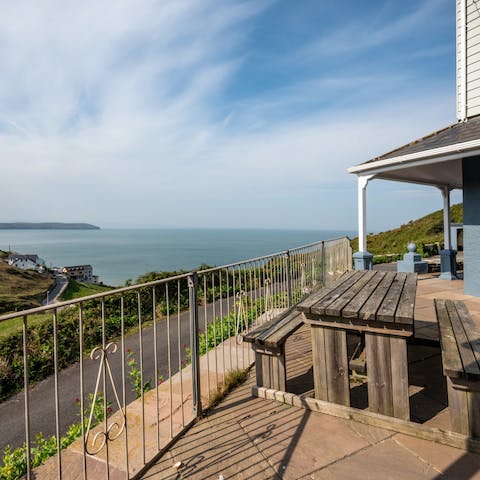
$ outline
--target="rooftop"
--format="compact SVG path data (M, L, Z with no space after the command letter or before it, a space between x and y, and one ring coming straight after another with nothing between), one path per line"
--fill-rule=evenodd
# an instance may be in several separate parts
M462 166L462 158L480 155L480 115L463 122L458 122L400 147L355 166L349 168L347 172L359 175L372 175L376 178L395 181L407 182L461 189L463 185ZM438 168L441 163L443 168Z
M391 151L364 162L364 164L397 157L413 153L424 152L442 147L457 145L459 149L468 149L471 142L480 139L480 116L476 116L464 122L457 122L437 131L431 133L427 135L395 149Z

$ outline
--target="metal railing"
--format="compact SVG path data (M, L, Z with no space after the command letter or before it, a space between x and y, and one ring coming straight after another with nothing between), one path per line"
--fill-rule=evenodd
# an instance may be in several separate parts
M258 258L118 289L65 302L1 316L0 322L17 318L22 324L18 349L2 362L10 363L13 379L23 391L17 398L23 409L23 415L18 415L14 430L0 434L1 449L8 443L15 447L25 441L26 476L38 478L66 478L75 472L76 478L108 478L113 470L123 472L126 479L139 477L202 412L202 407L211 403L232 371L245 369L253 364L254 357L248 345L242 342L242 333L268 320L351 267L351 248L347 237L316 243ZM56 450L56 454L37 467L39 440L35 436L42 428ZM49 379L32 388L32 384L49 375ZM20 442L18 431L24 431Z

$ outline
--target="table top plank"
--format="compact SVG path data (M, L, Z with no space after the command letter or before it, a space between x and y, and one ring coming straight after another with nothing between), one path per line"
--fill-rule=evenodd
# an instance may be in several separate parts
M328 306L340 297L352 287L356 283L361 280L361 278L366 275L367 271L357 271L349 279L340 285L333 289L324 297L318 302L312 305L310 312L319 315L326 315L325 311Z
M415 305L416 292L417 284L417 274L411 274L407 276L397 310L395 314L395 322L405 324L412 324L413 322Z
M304 312L310 312L311 307L327 295L333 290L353 276L356 272L352 270L352 271L347 272L340 277L332 284L327 287L322 288L318 290L300 302L297 306L297 310Z
M262 344L265 338L272 335L272 334L280 329L284 326L289 324L293 319L300 315L300 313L294 309L283 312L280 316L274 318L271 326L267 329L262 329L260 333L257 335L256 340L257 343Z
M358 318L365 320L375 320L377 311L380 306L392 283L395 277L395 272L387 272L382 280L367 301L360 310Z
M440 339L442 346L442 362L444 374L450 376L455 377L459 377L459 372L463 371L463 366L458 351L457 344L450 320L450 318L445 304L445 300L435 299L434 303L440 331L441 332Z
M480 325L475 322L472 318L468 309L463 302L457 302L455 305L458 313L462 320L465 332L469 342L472 348L477 364L480 365Z
M417 273L408 273L406 278L405 285L413 285L417 286L418 277Z
M380 321L389 322L393 322L404 286L407 274L403 272L400 272L396 274L394 279L379 308L377 312L376 319Z
M370 297L379 284L385 276L386 272L382 271L376 271L374 276L372 277L361 291L343 308L341 315L345 318L358 318L361 309L365 303Z
M451 324L456 340L457 346L463 366L463 369L467 376L471 376L477 379L480 375L480 368L474 355L463 326L462 321L461 322L454 302L450 300L445 300L445 306L449 315Z
M325 314L331 316L340 316L344 307L365 287L367 283L375 277L377 272L370 270L363 276L350 288L342 295L330 304L325 310Z
M263 343L266 347L277 347L282 344L284 344L287 338L303 325L304 321L303 318L303 314L300 312L296 312L296 316L292 316L289 322L284 324L279 328L275 330L269 335L266 338L264 335L259 343Z
M300 303L297 309L305 313L308 320L314 322L328 319L329 322L348 323L354 327L356 320L364 326L368 327L368 322L374 322L371 327L379 328L383 324L387 329L389 324L397 323L401 331L406 328L410 330L413 325L413 319L417 281L417 275L413 273L370 271L354 271L333 283L327 288L315 293Z

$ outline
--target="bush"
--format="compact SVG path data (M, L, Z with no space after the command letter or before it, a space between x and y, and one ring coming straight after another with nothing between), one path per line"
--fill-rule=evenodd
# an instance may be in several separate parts
M17 480L27 473L27 448L25 442L22 447L17 448L13 450L9 447L4 450L2 462L0 469L0 480ZM31 467L34 468L39 466L49 458L57 454L57 441L55 435L45 439L42 433L38 433L31 446ZM89 406L85 409L84 416L88 418L92 404L94 411L91 428L103 421L104 417L103 403L104 399L102 393L100 393L93 404L93 396L91 393ZM72 444L75 440L81 436L82 430L81 422L77 422L69 427L65 436L60 438L60 448L63 449ZM107 414L111 412L111 408L108 404L107 409ZM79 401L75 402L80 405Z
M27 333L29 372L29 379L31 383L37 382L51 375L54 370L53 354L54 350L53 337L53 320L37 322L36 324L28 328ZM4 337L0 337L0 401L17 392L23 388L23 335L21 331ZM74 308L68 308L59 312L57 322L58 362L58 367L62 369L79 360L79 331L78 310ZM84 324L83 338L85 351L95 348L102 342L102 334L101 313L99 303L90 302L85 305L83 318ZM121 332L121 324L119 315L108 315L108 308L106 305L106 338L118 337ZM132 315L125 315L124 320L126 330L138 324L137 316Z

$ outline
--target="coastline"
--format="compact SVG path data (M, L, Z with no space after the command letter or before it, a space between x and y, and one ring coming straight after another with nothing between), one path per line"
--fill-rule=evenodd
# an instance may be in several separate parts
M317 241L356 233L352 231L332 230L229 229L115 229L103 228L99 230L0 230L0 249L37 254L47 262L47 266L90 264L105 285L121 286L129 279L133 280L146 273L154 271L173 271L194 269L203 263L211 265L221 265L282 251Z

